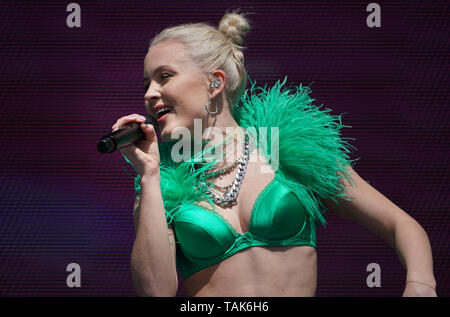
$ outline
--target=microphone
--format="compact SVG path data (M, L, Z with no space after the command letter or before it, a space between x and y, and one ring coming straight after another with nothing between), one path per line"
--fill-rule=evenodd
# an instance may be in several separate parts
M97 145L97 148L100 153L112 153L116 150L133 143L145 137L144 133L140 127L140 123L133 122L129 127L122 128L115 131L103 137ZM145 123L150 124L154 127L156 132L158 132L158 121L152 116L146 113L146 119Z

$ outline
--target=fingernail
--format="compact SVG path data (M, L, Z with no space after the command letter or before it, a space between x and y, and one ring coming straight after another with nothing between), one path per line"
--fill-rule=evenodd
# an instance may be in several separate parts
M144 116L139 116L138 118L139 120L146 121L146 117Z

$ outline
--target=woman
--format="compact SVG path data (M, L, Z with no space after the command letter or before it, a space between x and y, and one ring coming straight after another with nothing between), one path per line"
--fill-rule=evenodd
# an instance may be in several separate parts
M113 127L114 131L134 122L141 123L146 139L120 150L138 172L134 215L136 236L131 258L132 275L137 293L143 296L174 296L178 288L177 267L183 277L187 296L315 296L317 263L315 225L325 222L321 210L325 208L342 216L360 223L379 235L394 247L408 272L403 296L436 296L431 250L426 233L417 222L358 176L348 161L348 145L339 137L340 119L312 105L308 88L300 87L286 91L279 82L270 90L251 88L249 96L243 95L247 81L241 44L242 38L250 29L245 15L234 12L225 14L217 28L204 24L189 24L166 29L153 39L144 61L145 106L148 113L158 118L161 142L152 126L144 124L145 118L135 114L120 118ZM201 128L200 152L195 152L186 159L177 158L180 136L191 138L185 145L198 145L198 128ZM210 153L210 161L203 158Z

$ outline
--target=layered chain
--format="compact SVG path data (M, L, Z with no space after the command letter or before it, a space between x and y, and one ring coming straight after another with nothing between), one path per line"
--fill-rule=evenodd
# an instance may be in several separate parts
M237 204L236 200L241 187L242 183L247 167L250 155L254 147L254 142L250 140L249 134L245 133L245 138L243 146L243 152L238 160L231 165L221 170L216 171L206 174L206 179L223 175L234 169L237 165L238 169L235 179L233 181L230 185L224 187L220 187L214 184L208 182L210 186L220 190L224 192L223 197L221 197L210 189L207 184L203 180L200 184L206 195L210 197L215 204L222 206L231 206Z
M242 158L242 154L241 157L236 160L233 164L222 169L213 171L214 172L206 173L204 175L206 179L218 177L222 178L222 176L227 174L232 170L238 165L241 158ZM242 151L244 154L246 147L247 143L248 145L248 140L249 138L247 134L245 134L245 140L243 143L242 148L243 146Z

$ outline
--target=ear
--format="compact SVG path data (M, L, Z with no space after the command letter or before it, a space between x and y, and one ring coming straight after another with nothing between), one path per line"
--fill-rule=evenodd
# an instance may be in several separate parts
M209 90L211 94L211 98L213 99L223 91L225 87L226 79L226 73L222 70L216 70L212 72L211 72L209 76L210 83L215 79L213 78L217 78L220 82L219 86L216 88L211 88L210 86Z

